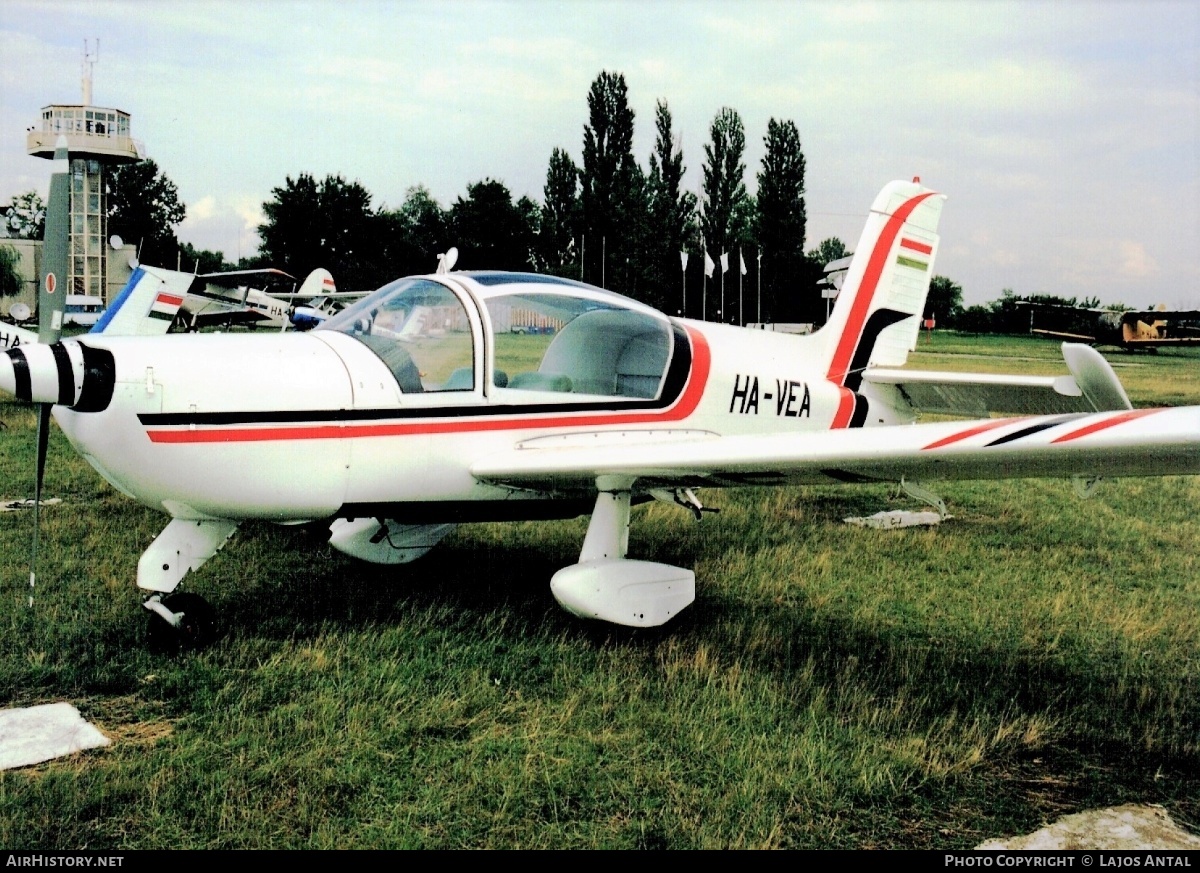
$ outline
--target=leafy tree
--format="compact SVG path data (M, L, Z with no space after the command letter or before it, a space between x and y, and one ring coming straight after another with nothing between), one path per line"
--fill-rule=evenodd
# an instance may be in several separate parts
M139 247L139 259L144 263L175 266L178 244L174 228L185 219L186 207L179 199L177 187L157 166L151 159L115 167L109 178L108 220L110 232Z
M0 246L0 298L4 297L15 296L21 292L23 283L19 268L19 256L16 250L11 246Z
M979 334L989 332L991 328L992 312L990 306L980 305L973 305L965 308L957 320L957 329L961 331Z
M807 258L815 264L819 264L823 270L825 266L832 262L848 256L851 254L841 239L833 236L824 240L814 249L807 254Z
M727 107L721 109L710 126L710 143L704 146L706 160L703 170L703 211L700 222L707 249L714 261L720 254L728 252L744 228L738 226L738 219L745 220L748 196L744 181L745 165L742 161L745 144L744 128L739 113Z
M406 198L399 211L402 235L415 251L419 262L411 268L398 271L398 275L430 271L435 268L437 255L445 252L451 244L449 237L449 216L424 185L417 185L406 190Z
M234 265L226 261L223 252L197 249L190 243L182 243L179 250L181 261L185 270L191 270L201 274L228 271L234 269Z
M531 268L531 256L537 231L536 218L538 211L536 204L525 198L514 204L509 189L499 181L486 179L468 185L466 199L460 197L450 209L450 226L459 251L458 268L466 269L527 270Z
M758 175L758 238L763 254L762 278L765 296L772 312L779 320L815 322L824 315L824 308L815 287L821 278L824 265L804 256L806 229L805 174L806 164L797 127L792 121L781 121L771 118L768 124L762 168Z
M579 190L580 171L566 152L559 148L554 148L550 160L543 192L545 201L541 209L539 247L540 266L557 275L579 275L579 255L576 237L582 226L582 206Z
M623 74L603 72L593 82L588 94L589 122L584 128L583 165L581 176L581 198L586 236L585 279L633 294L637 284L633 269L638 265L637 246L644 231L645 179L632 154L634 114L628 103L627 89Z
M675 287L680 283L679 256L694 230L696 206L696 195L680 190L684 171L682 150L676 147L671 113L666 102L660 100L656 105L656 141L654 153L650 156L650 169L648 181L649 233L647 237L650 262L647 266L648 290L645 300L658 308L669 309L668 300L675 300Z
M710 142L704 146L706 161L703 167L703 209L699 220L704 246L708 255L716 264L715 280L718 287L724 288L725 276L721 270L720 258L723 254L729 257L729 275L737 276L735 247L752 240L753 204L746 191L744 179L746 167L742 160L745 144L744 128L739 113L725 106L715 117L710 127ZM731 312L722 312L720 318L726 321L736 320ZM715 309L709 305L707 314L711 317Z
M373 222L376 249L372 259L378 266L376 284L401 276L432 272L436 266L438 255L446 251L450 244L449 214L437 202L425 186L419 185L408 188L403 204L396 210L380 209Z
M932 278L924 310L924 318L935 318L938 325L942 327L956 327L964 311L962 300L963 291L962 286L945 277L936 275Z
M44 238L45 215L46 209L44 201L36 191L31 190L13 197L6 218L5 227L11 237L21 239L40 239Z
M301 278L319 266L330 270L341 288L352 290L375 287L390 278L386 257L387 232L394 224L371 208L371 194L358 182L349 183L340 175L327 177L320 183L306 172L295 179L287 177L285 186L272 189L273 199L262 204L267 220L259 226L261 260Z

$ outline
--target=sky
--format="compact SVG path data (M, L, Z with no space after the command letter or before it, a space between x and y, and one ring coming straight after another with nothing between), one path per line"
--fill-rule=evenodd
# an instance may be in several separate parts
M687 169L684 186L698 192L710 124L722 107L734 108L745 123L747 188L755 193L770 118L795 122L806 159L807 249L832 236L855 248L870 203L888 180L915 177L947 196L936 272L962 285L967 305L995 300L1006 289L1146 307L1200 308L1200 3L1120 0L905 2L593 0L359 0L355 2L272 0L0 0L0 203L32 188L46 196L51 162L26 155L24 133L47 103L80 103L84 40L95 50L93 103L130 112L134 136L177 188L188 212L178 237L233 260L256 250L263 203L288 177L337 175L364 185L378 206L398 207L411 187L422 184L447 209L474 182L490 177L541 203L548 160L558 146L580 164L589 86L601 71L623 73L635 117L634 154L645 169L653 148L655 104L668 103Z

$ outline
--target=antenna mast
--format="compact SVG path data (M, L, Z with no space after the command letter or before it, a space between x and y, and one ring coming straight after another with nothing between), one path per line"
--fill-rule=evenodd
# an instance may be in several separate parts
M98 61L99 47L98 37L95 44L95 50L94 54L89 53L88 40L84 39L84 49L81 67L82 79L82 105L88 106L92 104L92 87L93 81L92 74L94 65Z

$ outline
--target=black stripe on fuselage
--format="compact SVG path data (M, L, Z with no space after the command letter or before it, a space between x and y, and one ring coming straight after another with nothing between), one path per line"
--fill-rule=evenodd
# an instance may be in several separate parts
M867 398L857 393L854 393L854 407L849 427L852 428L862 428L866 420L869 409L869 402Z
M453 418L523 417L540 414L607 411L618 412L663 410L674 404L682 395L692 368L692 353L690 341L683 329L674 326L675 346L660 398L647 400L614 398L610 401L591 401L527 404L482 404L475 406L422 407L399 409L286 410L253 412L169 413L139 413L139 420L145 426L287 424ZM571 395L555 394L547 396L566 397ZM459 392L445 392L452 395Z
M14 388L15 395L19 400L30 402L32 398L31 377L27 358L21 349L12 349L8 353L13 365L15 383Z
M50 347L56 365L58 381L58 401L60 405L70 406L75 400L75 387L71 361L66 349L61 343L54 343Z
M870 315L864 327L852 358L849 371L844 377L843 386L853 391L857 392L879 335L888 327L912 316L909 314L890 309L879 309Z

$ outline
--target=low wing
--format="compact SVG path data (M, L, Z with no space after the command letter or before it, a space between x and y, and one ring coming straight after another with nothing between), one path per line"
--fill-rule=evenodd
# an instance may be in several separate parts
M1132 405L1107 360L1090 346L1064 342L1062 350L1070 375L1053 377L915 371L899 369L868 369L864 375L863 382L872 387L874 395L895 408L908 409L915 413L929 413L967 417L982 417L994 414L1009 415L1063 414L1132 409Z
M471 471L479 480L509 487L555 493L594 493L602 478L634 479L634 489L855 482L895 482L903 478L923 481L1044 477L1200 474L1200 407L1179 407L1071 415L976 420L779 435L722 436L699 432L611 433L539 438L474 463Z
M247 302L250 290L244 283L239 287L234 276L259 273L267 271L241 271L237 274L233 273L188 277L190 282L183 307L188 316L188 324L194 328L216 324L257 322L263 318L248 307Z

